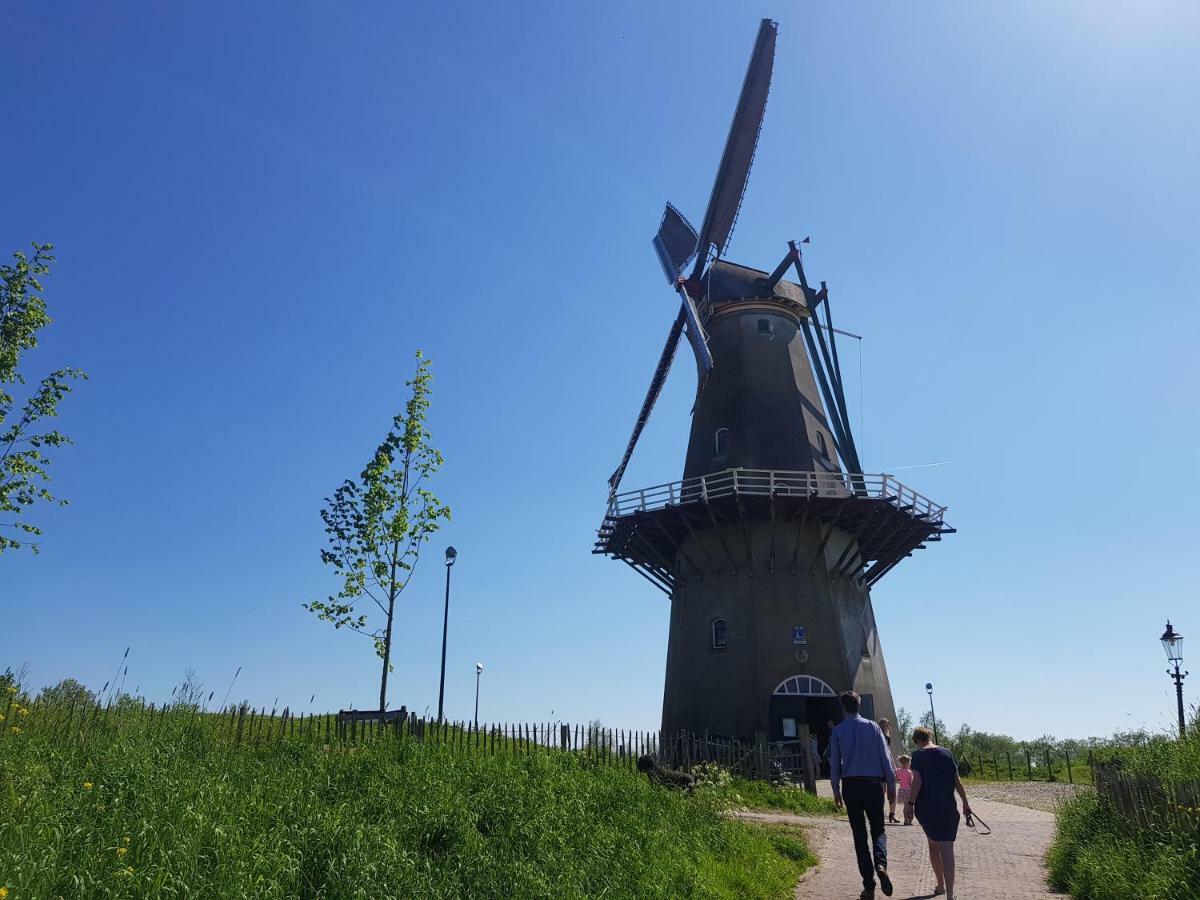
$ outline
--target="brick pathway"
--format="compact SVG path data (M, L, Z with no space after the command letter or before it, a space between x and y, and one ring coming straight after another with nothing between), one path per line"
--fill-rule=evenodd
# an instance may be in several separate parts
M1059 896L1046 887L1042 858L1055 830L1053 813L977 798L971 805L993 828L993 834L981 837L961 824L956 845L956 892L960 900L1039 900ZM861 889L850 830L845 818L815 818L763 813L742 813L741 817L766 821L788 822L807 826L812 850L821 861L800 883L794 896L799 900L826 900L830 898L857 898ZM926 841L918 823L911 826L888 826L889 873L895 886L894 900L913 900L931 897L936 882L929 864ZM876 898L883 898L882 891L877 889Z

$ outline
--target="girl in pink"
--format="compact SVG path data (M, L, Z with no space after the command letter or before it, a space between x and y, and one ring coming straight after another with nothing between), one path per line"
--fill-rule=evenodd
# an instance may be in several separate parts
M911 767L911 756L906 754L898 757L899 767L896 772L897 784L897 803L904 811L904 825L912 825L912 810L907 805L911 789L913 774Z

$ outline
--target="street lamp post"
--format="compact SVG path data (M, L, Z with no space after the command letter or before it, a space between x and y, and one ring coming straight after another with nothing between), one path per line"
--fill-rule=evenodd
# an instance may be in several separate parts
M474 724L477 731L478 728L479 691L480 687L480 679L484 666L482 662L477 662L476 665L477 682L476 684L475 701Z
M450 571L456 560L457 552L453 546L448 546L445 553L446 578L443 635L441 658L441 669L439 689L438 712L438 719L439 723L443 721L444 703L444 694L448 629L448 614L450 595Z
M1168 619L1165 631L1160 639L1169 662L1174 668L1167 670L1167 674L1173 678L1176 687L1178 723L1180 738L1185 736L1185 718L1183 694L1183 681L1189 673L1185 671L1181 672L1183 636L1175 632Z
M934 744L938 743L938 737L936 715L934 710L933 695L932 697L933 689L932 683L926 683L925 688L929 697L931 713L931 721L934 740Z

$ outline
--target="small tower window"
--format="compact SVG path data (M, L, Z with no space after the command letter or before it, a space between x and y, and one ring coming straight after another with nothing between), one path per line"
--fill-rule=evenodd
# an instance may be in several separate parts
M829 453L824 433L819 431L816 434L819 452L824 458L829 459Z
M711 647L715 650L721 650L727 648L727 628L726 621L722 618L717 618L712 621L711 628Z
M725 456L728 450L729 434L729 428L718 428L714 435L714 454L717 456Z
M766 319L758 319L757 321L758 333L762 335L773 335L773 326L770 320Z

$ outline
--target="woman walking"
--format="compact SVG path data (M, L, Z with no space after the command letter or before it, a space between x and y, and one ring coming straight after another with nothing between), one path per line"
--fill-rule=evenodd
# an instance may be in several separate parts
M961 796L963 815L970 815L971 811L953 753L933 743L931 731L923 727L914 729L913 740L917 747L911 762L912 782L905 810L906 819L914 813L928 840L930 861L937 881L934 896L945 894L948 900L955 899L955 869L954 846L959 823L959 813L954 800L955 791Z

